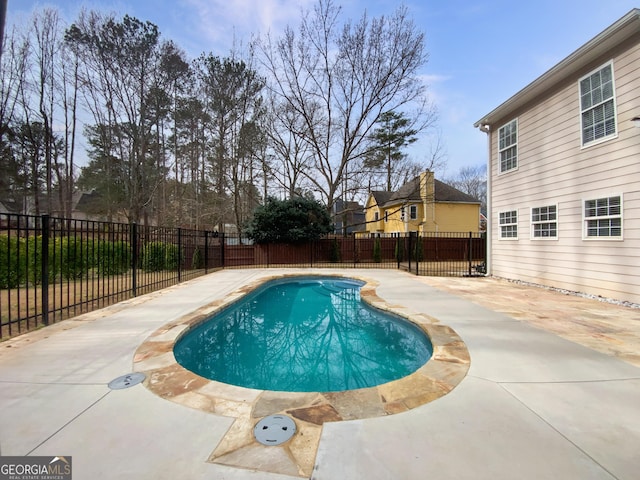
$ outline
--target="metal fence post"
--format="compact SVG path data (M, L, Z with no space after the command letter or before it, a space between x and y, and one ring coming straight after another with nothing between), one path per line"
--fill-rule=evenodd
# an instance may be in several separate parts
M132 251L131 256L132 280L132 294L134 297L137 296L137 275L138 253L138 247L137 224L134 222L130 224L130 236L131 238L130 243Z
M415 236L415 241L414 250L416 269L415 271L416 275L419 275L419 271L420 253L422 251L421 246L421 240L418 232L411 232L416 235Z
M468 276L471 277L472 275L472 262L473 256L472 252L473 244L473 235L471 231L469 232L468 249Z
M42 235L41 240L42 255L41 256L41 293L42 315L42 321L45 326L49 324L48 314L49 312L49 243L50 233L49 222L50 218L49 215L42 215L41 220Z
M226 243L225 234L226 233L223 232L219 233L220 239L220 245L221 267L224 268L225 266L226 259L225 258L225 249Z
M408 260L408 272L411 272L412 266L411 267L412 255L412 236L410 232L407 238L406 236L405 239L409 238L408 239L408 247L406 253Z
M209 273L208 272L209 253L208 250L208 231L204 231L204 264L205 274Z
M182 230L179 226L178 229L178 262L178 283L182 282L181 281L182 273Z
M353 257L354 267L358 266L357 265L358 255L357 247L356 238L355 232L353 235Z

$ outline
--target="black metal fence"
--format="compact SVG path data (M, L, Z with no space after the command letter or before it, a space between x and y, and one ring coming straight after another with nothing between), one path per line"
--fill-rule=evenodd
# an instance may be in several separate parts
M36 216L0 214L0 338L17 334L93 310L142 294L167 287L222 267L222 240L216 233L178 228L144 227L138 225Z
M348 236L334 236L296 245L282 244L254 245L252 241L246 238L228 235L225 237L224 268L245 268L254 266L269 267L289 267L392 268L403 269L419 275L444 276L472 276L484 274L486 242L484 233L466 232L468 233L392 234L379 234Z
M0 338L17 334L179 283L221 268L282 267L393 268L403 269L418 275L469 276L484 274L486 244L484 233L443 233L424 235L410 234L404 235L332 236L312 242L294 245L282 244L257 245L247 238L207 231L38 216L0 214Z

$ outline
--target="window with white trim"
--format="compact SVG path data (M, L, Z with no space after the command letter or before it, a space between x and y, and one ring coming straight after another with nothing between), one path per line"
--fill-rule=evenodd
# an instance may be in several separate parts
M602 139L608 138L616 135L616 110L614 90L613 65L610 63L579 80L581 115L582 145L587 145Z
M374 213L374 220L375 222L379 221L379 212L377 211L375 212Z
M410 219L412 220L416 220L417 218L417 206L415 205L411 205L410 208Z
M535 207L531 209L531 237L535 239L557 239L557 205L549 205L551 206Z
M622 239L622 228L623 222L622 195L586 200L584 202L584 212L585 238L593 238L604 239L608 238L615 239Z
M517 210L511 211L499 212L500 238L503 239L517 239Z
M517 119L513 120L499 129L499 152L500 166L499 171L502 173L516 169L518 165L517 134L518 126Z

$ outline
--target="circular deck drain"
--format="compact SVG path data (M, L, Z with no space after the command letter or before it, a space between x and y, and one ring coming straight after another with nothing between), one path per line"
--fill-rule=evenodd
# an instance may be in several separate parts
M254 435L257 441L264 445L271 446L279 445L290 439L296 433L296 425L291 417L280 415L271 415L260 420L254 427Z
M147 377L142 373L136 372L125 375L119 377L111 381L108 385L109 389L116 390L129 388L138 384L142 382Z

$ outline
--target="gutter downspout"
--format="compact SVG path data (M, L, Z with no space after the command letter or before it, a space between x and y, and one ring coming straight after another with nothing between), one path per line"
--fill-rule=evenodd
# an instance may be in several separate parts
M493 221L492 208L492 198L491 194L492 190L491 152L491 135L490 130L491 128L489 124L480 124L479 129L487 135L487 212L486 219L487 217L486 240L486 269L485 276L490 276L492 273L492 232L493 230L492 225Z

